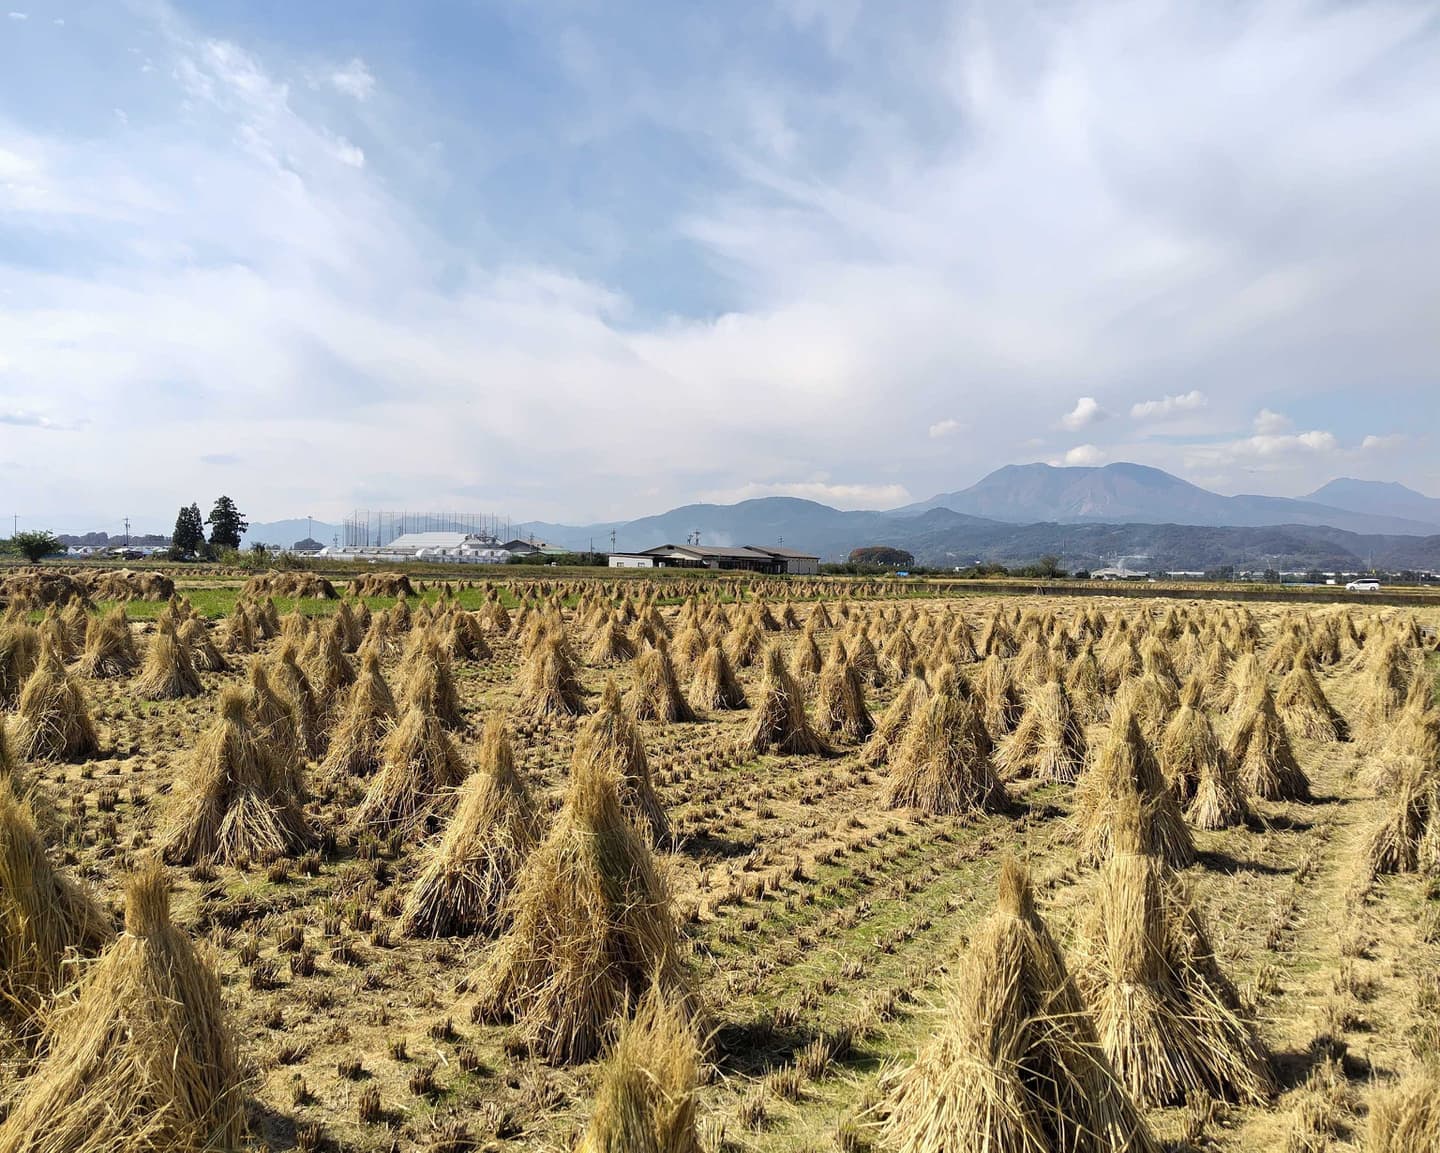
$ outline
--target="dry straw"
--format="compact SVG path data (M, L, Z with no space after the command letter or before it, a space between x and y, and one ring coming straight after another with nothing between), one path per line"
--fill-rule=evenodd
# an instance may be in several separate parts
M15 751L21 759L33 761L54 761L93 756L99 751L99 743L84 692L79 683L68 676L60 657L54 650L46 648L20 693L15 719Z
M1108 732L1091 767L1077 783L1074 820L1078 831L1082 858L1094 864L1107 860L1113 851L1113 829L1117 810L1131 798L1139 798L1142 820L1147 824L1147 842L1173 867L1183 867L1194 861L1194 843L1181 815L1179 804L1133 714L1116 703Z
M248 710L246 694L232 686L221 693L218 719L200 738L179 781L179 789L162 842L162 853L167 862L189 864L212 861L227 863L291 854L304 848L311 838L304 814L298 774L280 759L280 752Z
M690 1009L669 888L653 860L645 837L628 817L620 799L620 782L599 758L582 758L575 763L564 803L549 833L522 866L509 902L512 925L469 983L479 995L474 1010L479 1019L512 1018L520 1036L547 1061L563 1063L591 1060L613 1036L619 1019L655 984Z
M1195 828L1211 830L1229 827L1244 822L1250 814L1244 788L1203 707L1204 683L1199 675L1191 678L1182 689L1179 708L1167 726L1159 748L1160 764L1172 790L1182 802L1188 801L1185 817Z
M1395 1088L1378 1090L1369 1099L1366 1153L1416 1153L1440 1149L1440 1063L1432 1056L1418 1069L1409 1074Z
M1086 1008L1058 947L1035 907L1028 876L1020 865L1008 858L1001 868L997 908L977 932L955 976L945 987L945 1009L938 1034L921 1048L913 1064L883 1075L881 1117L888 1144L899 1153L1159 1153L1160 1146L1106 1059Z
M660 638L655 646L647 645L636 658L632 686L626 697L626 705L635 718L641 720L654 720L666 723L692 722L699 719L682 692L665 639Z
M136 695L149 700L166 700L204 695L204 687L196 670L191 652L179 636L173 619L167 613L160 616L157 632L149 648L142 668L134 683Z
M1088 746L1083 727L1072 709L1068 694L1060 680L1050 680L1029 691L1025 711L1015 729L1001 742L995 757L995 765L1004 772L1018 776L1031 775L1042 781L1074 782L1079 776L1086 761Z
M75 669L83 675L99 679L126 676L134 672L140 663L124 607L117 604L103 616L95 618L87 628L83 650Z
M591 1117L577 1153L702 1153L696 1130L696 1089L699 1081L701 1052L686 1011L669 1000L661 988L652 988L642 999L633 1017L621 1026L618 1037L605 1061Z
M1114 852L1102 867L1082 942L1077 981L1093 1014L1102 1045L1122 1082L1142 1106L1176 1105L1193 1092L1248 1104L1266 1101L1274 1089L1268 1057L1251 1023L1242 1016L1238 997L1216 961L1204 925L1162 859L1150 850L1138 796L1118 803L1112 830Z
M1310 781L1297 761L1289 736L1276 708L1274 697L1263 678L1254 684L1247 698L1240 704L1227 747L1228 753L1244 786L1250 794L1268 800L1307 800L1310 795Z
M519 700L517 707L520 715L534 719L555 715L579 715L584 709L582 688L566 646L563 630L550 626L537 641L518 674Z
M974 676L973 685L984 724L993 738L998 739L1011 731L1018 722L1023 710L1019 693L1009 668L999 656L992 653L984 661Z
M33 672L40 658L40 638L37 630L22 620L9 619L0 625L0 706L12 707L17 702L24 684Z
M622 703L616 682L612 678L607 682L599 709L586 721L578 734L572 760L572 766L579 766L581 761L592 762L619 781L622 802L657 844L669 835L669 824L665 811L654 789L643 742L638 728ZM577 767L571 771L586 771Z
M1009 800L992 762L993 744L969 697L959 689L952 669L949 676L918 704L899 746L890 758L891 779L887 797L888 806L916 808L928 813L949 815L1002 808Z
M327 755L322 768L330 777L349 776L369 776L379 769L383 741L397 721L397 706L392 693L382 674L379 657L372 649L361 653L361 669L340 718L331 733Z
M864 684L858 672L851 664L841 638L837 636L818 680L816 699L817 728L820 732L847 742L862 741L874 731L875 724L865 702Z
M28 1080L0 1130L0 1153L215 1153L241 1148L245 1122L243 1083L234 1041L224 1018L217 975L169 918L168 877L156 866L130 877L126 889L125 931L86 973L76 1001L60 1006L46 1026L45 1058Z
M497 933L504 924L506 902L518 869L539 838L539 816L524 779L519 774L503 723L493 717L486 725L477 768L462 784L454 815L439 840L431 845L401 913L401 928L405 935L435 937Z
M387 834L398 833L406 837L426 831L454 807L456 789L466 777L466 769L455 743L434 711L430 700L422 696L409 706L399 723L385 736L380 752L380 765L354 815L352 827Z
M71 954L94 955L113 937L113 927L99 906L85 890L50 864L29 803L16 798L9 779L0 774L0 1024L6 1024L23 1036L29 1035L35 1024L35 1014L65 982L65 962Z
M736 676L724 649L721 645L711 641L695 665L695 670L688 688L689 699L699 708L709 710L732 710L744 708L747 703L745 693Z
M912 668L912 674L904 681L896 695L879 719L871 736L861 751L861 758L866 764L877 766L887 763L893 755L910 724L912 718L930 692L925 677L925 667L917 662ZM950 675L953 682L953 668Z
M774 753L802 755L831 753L830 746L811 726L806 713L804 696L798 684L785 665L781 647L777 642L766 649L763 660L763 677L758 690L759 699L750 722L741 741L741 750L753 753Z
M419 703L436 717L446 729L462 730L465 723L451 661L436 634L427 628L417 630L412 634L410 647L398 671L398 702L402 710Z
M1330 701L1308 663L1297 660L1282 681L1276 696L1276 705L1285 727L1300 737L1329 742L1348 740L1349 727L1346 721Z

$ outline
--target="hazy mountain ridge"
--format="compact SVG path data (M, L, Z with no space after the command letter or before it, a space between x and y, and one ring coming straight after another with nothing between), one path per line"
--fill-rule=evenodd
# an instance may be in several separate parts
M1359 533L1424 536L1440 532L1440 503L1396 485L1421 503L1407 501L1403 512L1372 496L1369 508L1349 508L1325 503L1318 498L1324 489L1304 499L1250 495L1223 496L1158 469L1124 462L1094 467L1063 467L1044 464L1009 465L992 472L968 488L942 494L895 511L902 516L938 507L1016 524L1093 522L1179 524L1221 527L1260 527L1287 524L1329 526Z

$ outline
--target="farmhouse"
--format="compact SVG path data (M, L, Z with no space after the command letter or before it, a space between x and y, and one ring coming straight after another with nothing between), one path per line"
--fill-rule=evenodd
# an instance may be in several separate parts
M610 554L609 566L613 568L703 568L734 571L748 571L773 575L813 575L819 572L819 557L794 550L775 547L750 545L735 547L666 544L639 552Z

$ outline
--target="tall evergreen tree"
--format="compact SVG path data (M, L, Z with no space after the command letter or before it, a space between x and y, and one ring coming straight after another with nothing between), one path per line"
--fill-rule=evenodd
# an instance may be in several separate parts
M206 522L211 525L210 543L213 547L238 549L243 535L249 527L248 522L230 497L222 495L217 500Z
M179 512L172 536L172 548L178 556L189 557L196 555L205 545L205 535L204 524L198 505L193 503L188 508L182 506Z

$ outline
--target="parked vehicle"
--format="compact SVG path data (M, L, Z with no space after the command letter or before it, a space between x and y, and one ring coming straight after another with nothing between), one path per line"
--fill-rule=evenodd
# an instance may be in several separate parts
M1381 587L1378 579L1370 578L1360 578L1350 582L1345 586L1347 591L1374 592L1379 592Z

